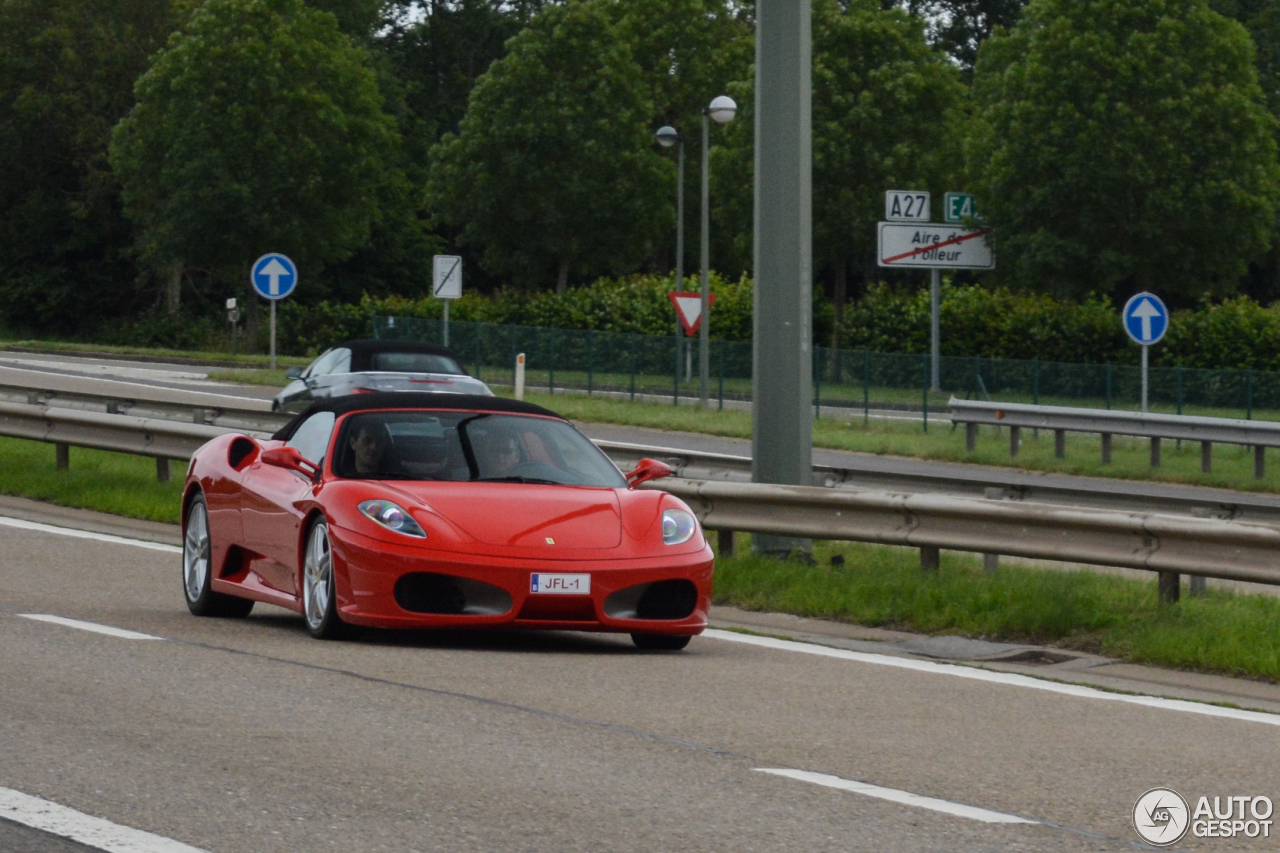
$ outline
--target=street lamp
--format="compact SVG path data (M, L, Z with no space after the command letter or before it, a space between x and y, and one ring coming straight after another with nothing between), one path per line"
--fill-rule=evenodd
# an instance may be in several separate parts
M676 275L675 290L679 292L682 288L683 276L684 182L684 149L683 140L677 130L670 126L664 126L656 132L656 138L659 144L666 149L678 144L678 197L676 267Z
M722 125L732 120L736 114L736 103L732 98L722 95L713 99L703 111L702 131L701 196L701 238L700 255L701 277L700 366L699 391L700 405L706 409L709 405L709 183L709 118Z

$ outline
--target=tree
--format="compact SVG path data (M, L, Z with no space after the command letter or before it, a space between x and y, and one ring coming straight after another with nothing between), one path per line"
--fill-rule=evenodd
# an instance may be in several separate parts
M626 271L650 252L656 235L670 223L671 167L654 150L648 121L653 111L636 64L602 3L588 0L543 10L508 46L508 54L494 63L471 91L467 113L457 135L447 134L433 151L428 194L439 222L459 228L459 243L478 248L483 267L527 286L554 273L557 290L564 290L571 269L581 276Z
M675 126L682 136L686 154L685 197L696 202L685 204L685 235L697 235L700 212L696 203L700 189L701 133L702 111L715 96L726 94L731 82L744 79L750 71L754 48L753 30L740 5L728 0L617 0L615 7L621 37L630 44L654 108L649 124L651 134L663 125ZM697 263L698 241L696 237L685 242L688 269ZM665 258L674 246L673 238L659 250ZM713 127L713 143L722 131Z
M929 42L948 53L959 65L967 79L971 76L981 44L1001 28L1010 29L1017 21L1028 0L904 0L902 6L910 13L929 21Z
M5 0L0 3L0 175L0 305L10 324L64 332L85 332L97 321L135 310L148 296L131 285L135 272L126 252L131 242L130 227L121 214L117 186L106 160L111 127L133 106L133 84L151 54L162 45L178 17L167 0Z
M876 224L883 216L884 191L891 188L930 189L937 198L953 186L946 181L956 174L960 151L954 126L966 93L954 67L925 41L922 21L895 10L881 11L872 3L851 2L843 11L833 0L820 0L814 6L813 137L814 264L833 271L832 301L835 313L832 347L837 349L847 294L847 270L852 264L864 271L863 278L870 281L876 241Z
M930 189L937 195L956 186L948 184L959 158L958 134L953 127L965 94L956 69L941 52L930 48L924 39L924 22L897 9L884 10L872 0L854 0L843 5L831 0L815 0L813 15L812 140L813 174L813 250L815 270L829 270L837 336L848 294L848 269L868 279L875 274L876 223L883 217L885 189ZM751 87L745 84L738 90L745 113L730 126L730 143L721 153L713 170L717 195L736 219L739 258L749 254L751 226L751 163L753 118ZM839 347L838 336L830 344Z
M967 160L982 209L993 231L1003 277L1063 295L1109 294L1119 301L1134 290L1157 289L1179 300L1191 300L1207 288L1230 292L1250 261L1266 249L1277 206L1278 169L1274 119L1267 113L1257 81L1251 42L1243 27L1190 0L1036 0L1010 34L991 38L983 47L974 78L979 110L967 148Z
M110 159L122 183L126 213L137 226L137 253L154 269L202 268L239 284L253 259L268 250L283 251L300 264L303 275L314 276L324 265L346 258L367 242L378 211L379 193L397 176L389 160L398 144L392 120L386 113L364 51L340 31L335 16L307 7L299 0L207 0L136 84L137 103L112 134Z

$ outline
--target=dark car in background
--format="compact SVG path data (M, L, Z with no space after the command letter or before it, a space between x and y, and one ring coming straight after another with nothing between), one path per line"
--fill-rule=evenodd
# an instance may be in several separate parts
M483 382L468 375L457 356L445 346L408 341L354 340L338 344L324 352L306 368L292 368L285 373L292 381L273 399L273 411L301 412L317 401L351 394L390 391L440 392L492 396L493 392Z

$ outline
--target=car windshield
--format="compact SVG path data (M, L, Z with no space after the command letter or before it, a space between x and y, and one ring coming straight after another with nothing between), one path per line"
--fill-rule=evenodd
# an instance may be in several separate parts
M456 360L447 356L437 354L409 352L382 352L372 354L370 361L370 369L374 371L420 373L463 374L464 372Z
M625 488L626 480L608 458L578 431L564 421L543 417L457 411L417 410L354 413L346 418L334 448L333 471L343 478L530 483L617 488Z

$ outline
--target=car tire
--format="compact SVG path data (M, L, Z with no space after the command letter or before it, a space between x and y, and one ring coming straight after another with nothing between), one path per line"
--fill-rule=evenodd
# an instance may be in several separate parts
M323 518L317 518L308 531L302 569L303 614L309 634L318 639L329 640L346 638L352 634L352 628L341 621L337 611L336 598L336 581L333 568L332 552L327 523Z
M207 507L203 494L197 493L188 503L184 524L183 547L183 576L184 596L189 609L194 615L208 617L241 618L248 616L254 605L254 600L214 592L211 588L212 572L211 556L212 550Z
M638 649L645 650L655 650L678 651L683 649L690 643L692 635L653 634L645 633L632 633L631 638Z

